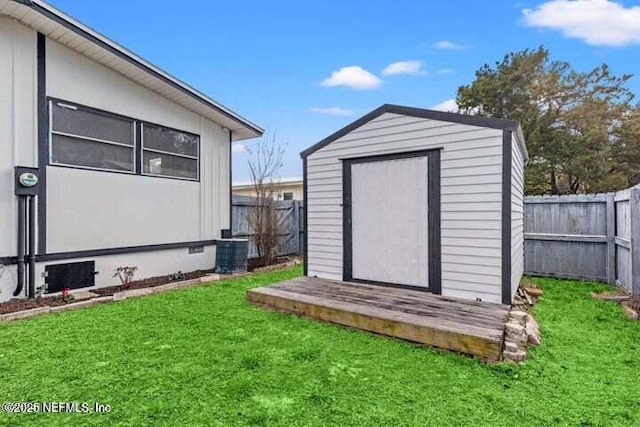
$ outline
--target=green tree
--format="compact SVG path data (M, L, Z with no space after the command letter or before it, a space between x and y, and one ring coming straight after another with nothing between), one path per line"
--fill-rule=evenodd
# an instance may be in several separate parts
M615 156L618 160L618 174L624 175L628 181L626 186L636 185L640 183L640 104L637 104L634 109L625 114L621 121L620 125L616 128L615 133L617 140L615 147Z
M613 76L606 65L601 65L588 72L576 72L568 62L551 60L548 49L540 48L507 54L501 62L496 62L495 66L485 65L477 71L473 82L458 89L457 102L461 112L515 120L521 123L530 156L530 162L525 173L525 190L527 194L560 194L614 190L625 186L626 174L617 165L617 138L615 132L631 108L632 92L625 86L631 75Z

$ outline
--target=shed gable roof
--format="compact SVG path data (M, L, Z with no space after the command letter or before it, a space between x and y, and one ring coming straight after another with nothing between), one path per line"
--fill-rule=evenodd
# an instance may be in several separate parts
M301 157L304 158L326 146L376 118L386 113L390 113L428 119L469 125L504 130L510 130L515 132L521 148L524 154L525 159L529 158L527 152L519 123L517 121L447 112L395 105L391 104L384 104L357 120L341 129L315 144L300 153Z

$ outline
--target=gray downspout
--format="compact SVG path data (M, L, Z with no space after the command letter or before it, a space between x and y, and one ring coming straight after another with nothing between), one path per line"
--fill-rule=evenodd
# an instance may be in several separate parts
M23 289L25 276L25 248L26 204L26 196L18 196L18 227L17 258L17 285L15 291L13 292L13 296L19 296Z
M36 265L36 196L29 196L29 217L28 240L28 298L35 298L35 287Z

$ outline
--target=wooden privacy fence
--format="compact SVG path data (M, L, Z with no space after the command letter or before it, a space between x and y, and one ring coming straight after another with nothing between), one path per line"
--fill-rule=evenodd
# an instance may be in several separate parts
M278 246L278 255L282 256L302 253L304 244L303 213L304 205L302 201L296 200L289 201L275 201L278 218L279 227ZM253 232L250 228L248 218L250 210L255 209L255 198L251 197L234 195L232 199L232 237L237 238L249 238L249 258L254 258L258 256L256 247L252 240Z
M525 274L532 275L597 280L620 285L635 293L640 292L640 185L617 193L559 196L525 196L524 218L525 230L524 258L525 264ZM633 247L639 248L634 254Z
M636 293L640 293L640 249L633 251L640 246L640 185L616 193L558 196L526 196L524 206L524 223L525 229L524 258L525 274L530 275L595 280L616 284ZM303 201L276 201L280 227L278 255L302 254L304 243ZM249 228L248 219L249 210L254 209L255 198L234 195L232 205L233 224L232 237L251 239L253 235ZM257 257L256 245L250 242L249 258Z

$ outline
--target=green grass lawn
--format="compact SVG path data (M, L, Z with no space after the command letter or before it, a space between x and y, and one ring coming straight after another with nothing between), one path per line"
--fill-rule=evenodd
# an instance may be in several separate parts
M336 326L254 308L243 299L246 289L301 275L300 267L204 286L0 325L0 396L2 401L53 401L98 402L112 406L109 414L0 414L1 425L280 425L284 426L331 425L489 425L508 426L531 425L640 425L640 324L627 320L618 305L591 299L589 291L605 289L605 285L547 279L537 280L546 293L534 310L543 331L543 344L520 366L506 364L486 365L470 358Z

